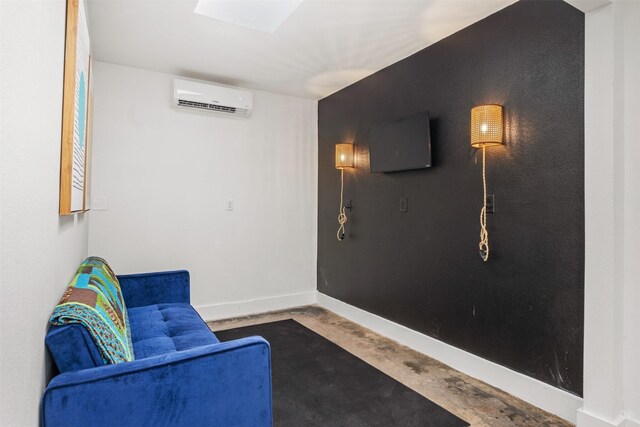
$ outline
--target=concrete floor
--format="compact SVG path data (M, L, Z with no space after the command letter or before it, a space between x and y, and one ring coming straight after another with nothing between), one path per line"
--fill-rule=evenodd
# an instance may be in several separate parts
M571 424L494 387L461 373L438 361L411 349L324 309L316 306L306 306L293 309L207 323L213 331L287 319L293 319L326 338L454 414L468 422L473 426L571 426Z

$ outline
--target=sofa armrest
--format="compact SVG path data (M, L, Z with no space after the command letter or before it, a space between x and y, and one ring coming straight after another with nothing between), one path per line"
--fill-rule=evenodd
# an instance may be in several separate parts
M209 425L232 426L272 426L270 347L262 337L250 337L236 340L124 363L59 374L49 383L42 401L42 423L43 427L66 426L192 426Z
M137 274L123 275L118 275L117 277L121 287L126 306L129 308L164 303L190 303L190 279L189 272L185 270Z

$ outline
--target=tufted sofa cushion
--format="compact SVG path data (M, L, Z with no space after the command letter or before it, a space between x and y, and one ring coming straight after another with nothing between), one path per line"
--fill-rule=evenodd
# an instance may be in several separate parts
M187 303L166 303L132 308L128 310L133 346L136 359L140 359L217 343L220 342L194 309Z

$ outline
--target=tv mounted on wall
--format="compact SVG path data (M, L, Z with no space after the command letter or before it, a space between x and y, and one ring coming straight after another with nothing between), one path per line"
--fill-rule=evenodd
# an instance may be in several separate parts
M370 172L392 172L427 168L431 166L431 147L429 113L425 111L403 118L389 122L373 125L370 130L370 143L369 147L370 163Z

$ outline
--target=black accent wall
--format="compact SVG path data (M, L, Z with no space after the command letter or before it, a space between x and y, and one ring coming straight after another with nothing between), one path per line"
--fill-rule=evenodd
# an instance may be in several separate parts
M514 4L457 33L320 101L319 108L318 291L580 396L582 392L584 256L584 110L584 15L563 1L522 1ZM370 174L368 162L369 126L424 110L430 110L434 163L431 169L384 174ZM506 145L487 149L488 194L495 194L495 213L488 215L491 254L487 264L478 256L479 215L482 204L481 152L469 146L470 108L483 103L504 104ZM355 142L358 168L345 171L345 198L353 203L343 243L336 240L340 176L334 165L334 145L340 142ZM408 212L400 213L400 198L408 198Z

